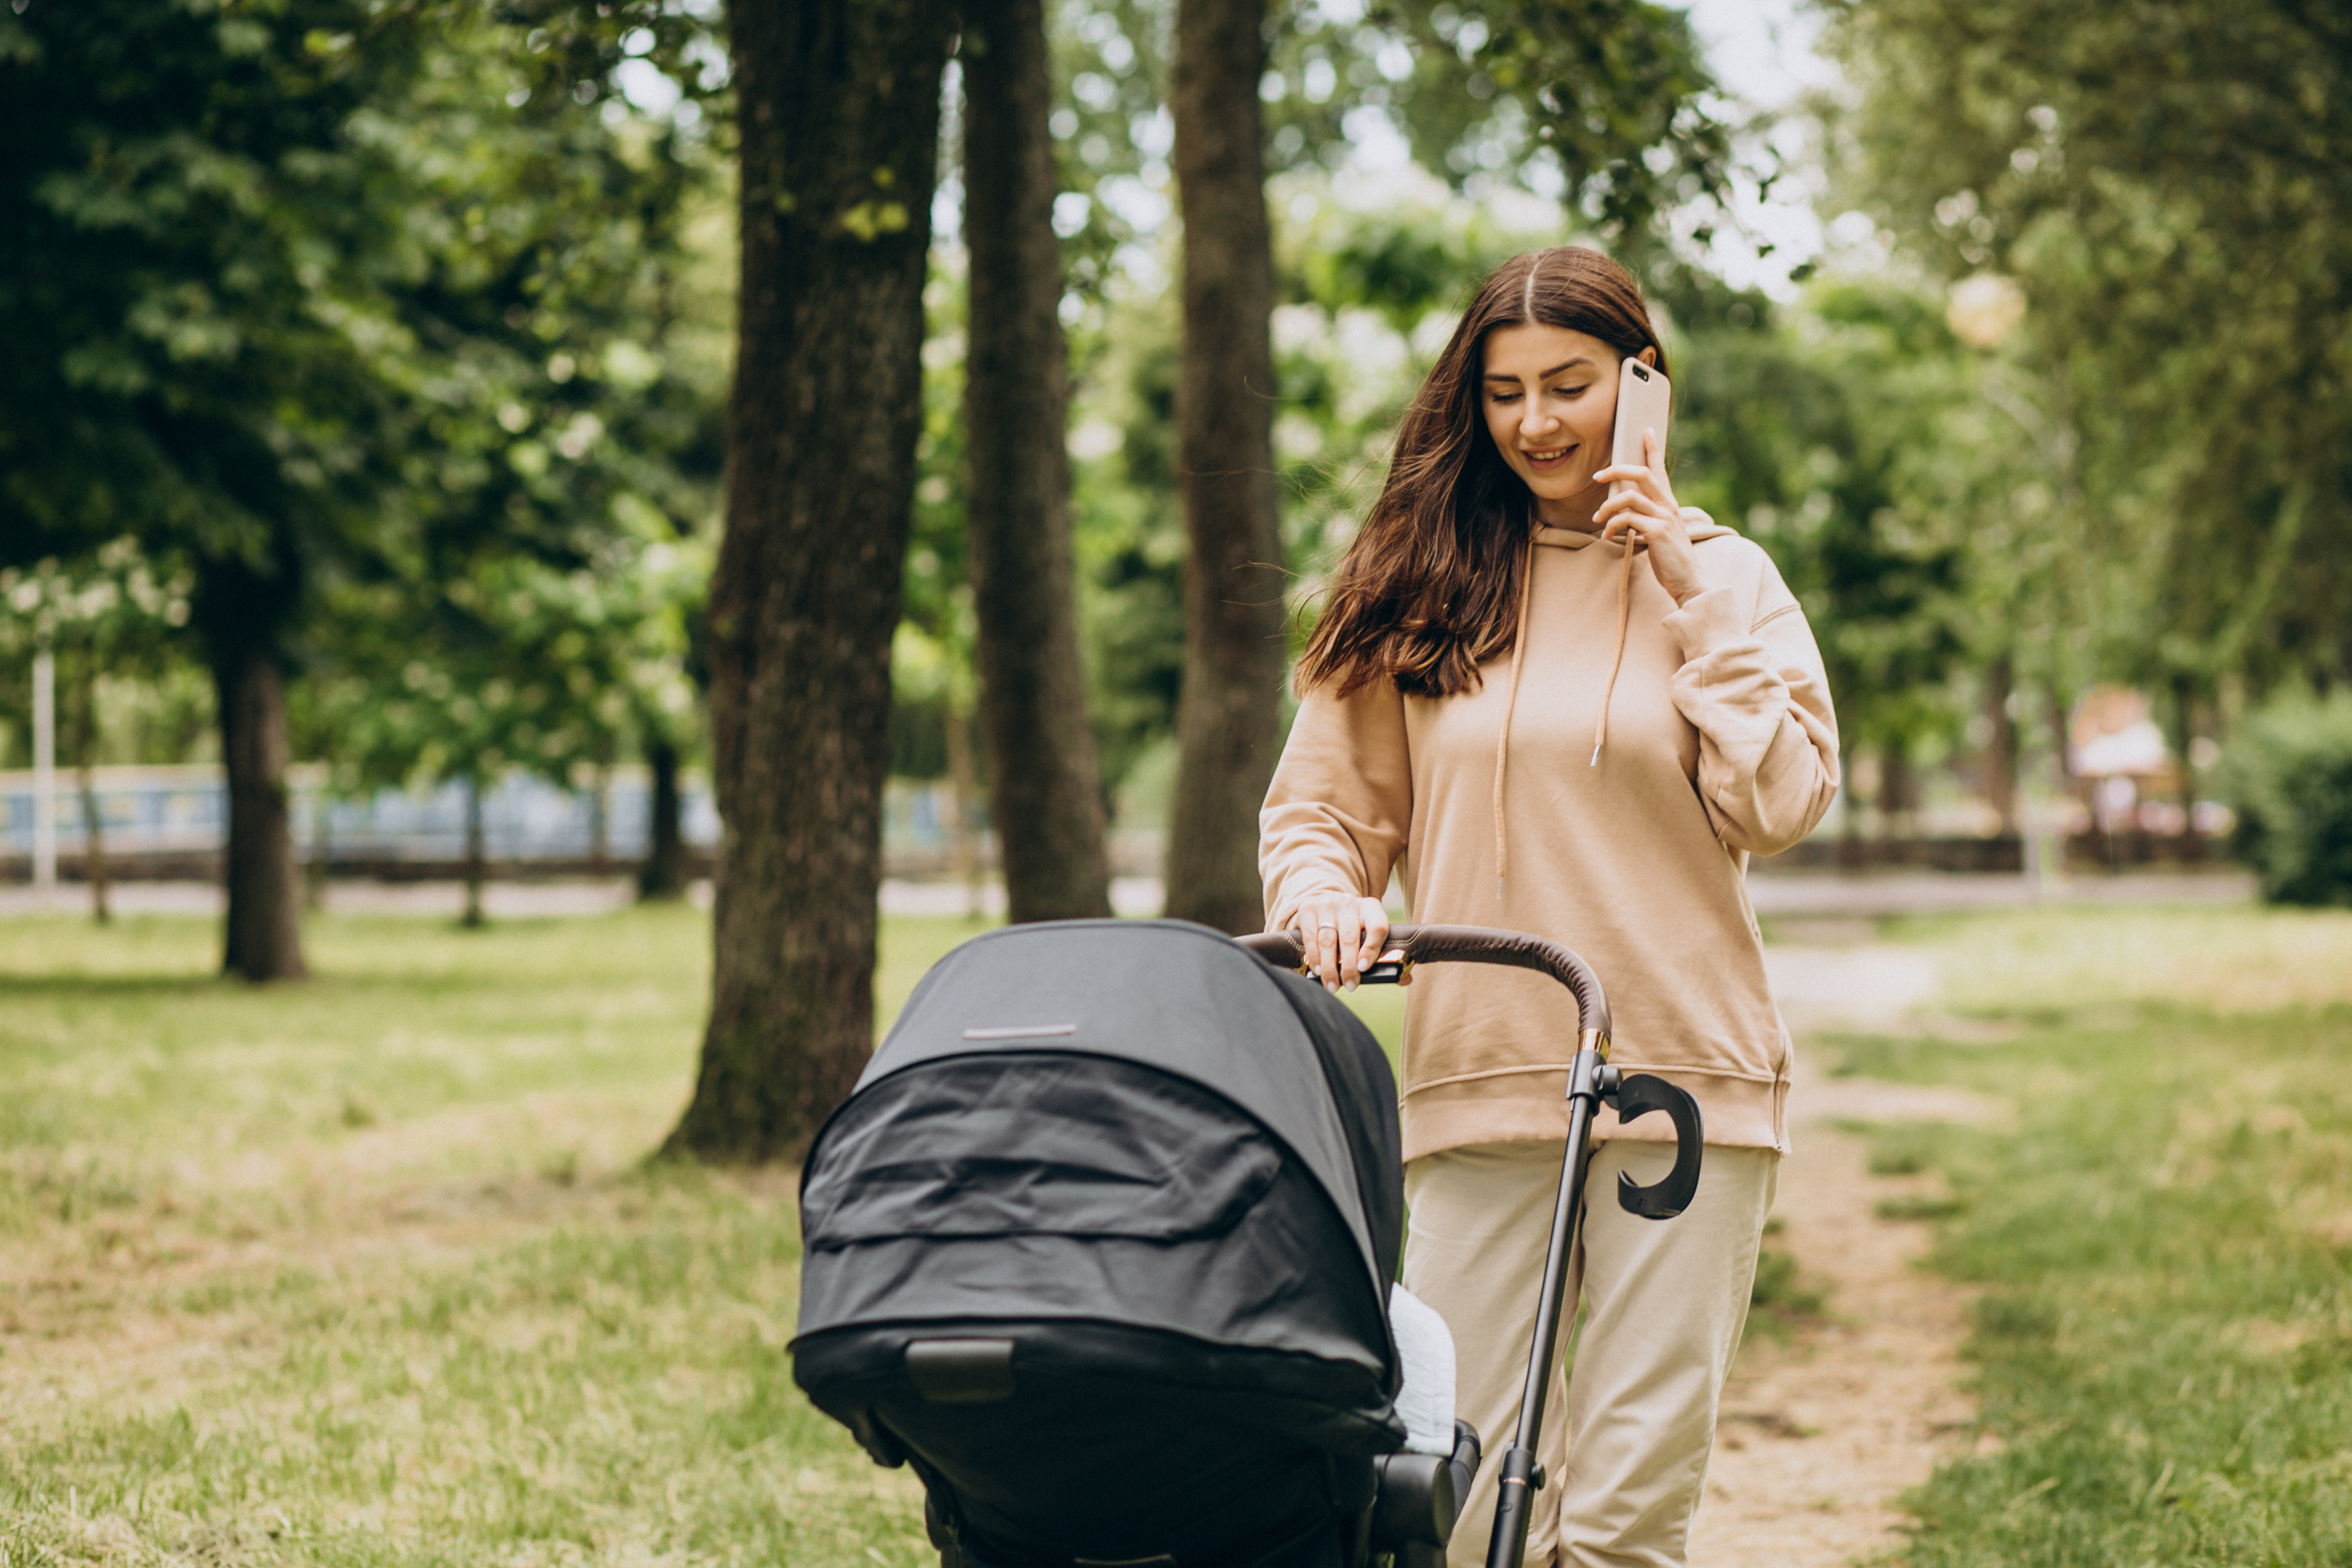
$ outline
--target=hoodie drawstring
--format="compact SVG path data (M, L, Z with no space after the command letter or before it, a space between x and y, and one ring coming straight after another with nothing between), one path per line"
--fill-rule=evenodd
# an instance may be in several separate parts
M1618 591L1618 624L1613 655L1597 720L1593 748L1589 766L1596 767L1607 733L1611 703L1625 650L1630 622L1630 588L1634 561L1634 542L1629 536L1625 542Z
M1518 599L1517 619L1504 714L1497 740L1492 805L1496 869L1496 900L1503 898L1508 844L1505 809L1509 736L1530 633L1527 620L1539 540L1530 538ZM1630 594L1635 552L1633 541L1626 540L1618 588L1618 618L1612 660L1601 700L1590 765L1596 767L1607 736L1610 708L1627 645L1630 625Z
M1538 545L1531 535L1524 565L1506 706L1497 742L1492 805L1497 871L1496 900L1502 900L1507 859L1507 840L1505 818L1506 779L1508 739L1529 635L1528 613Z

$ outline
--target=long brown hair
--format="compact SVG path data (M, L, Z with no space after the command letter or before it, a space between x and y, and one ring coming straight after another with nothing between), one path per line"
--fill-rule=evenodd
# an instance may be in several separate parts
M1599 339L1627 358L1654 348L1660 372L1667 368L1638 283L1628 270L1596 250L1571 245L1527 254L1507 260L1484 281L1400 425L1383 491L1333 575L1321 614L1296 675L1299 692L1332 682L1340 697L1384 677L1409 694L1444 697L1476 689L1478 666L1512 647L1521 584L1533 519L1533 496L1496 449L1482 410L1484 342L1496 328L1532 323L1577 331Z

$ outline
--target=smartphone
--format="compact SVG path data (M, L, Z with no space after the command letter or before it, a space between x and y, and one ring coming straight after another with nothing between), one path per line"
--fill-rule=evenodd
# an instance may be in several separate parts
M1644 458L1643 437L1644 430L1654 429L1659 437L1662 458L1667 437L1671 407L1669 379L1664 374L1635 358L1622 360L1616 400L1611 465L1643 466ZM1612 481L1610 491L1612 497L1632 487L1629 481Z

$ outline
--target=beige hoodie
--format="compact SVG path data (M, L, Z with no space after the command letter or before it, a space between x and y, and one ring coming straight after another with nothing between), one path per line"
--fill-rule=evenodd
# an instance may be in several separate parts
M1614 1063L1675 1080L1701 1100L1709 1143L1785 1149L1790 1041L1771 999L1744 880L1748 857L1793 846L1819 822L1839 785L1836 725L1820 656L1801 607L1761 548L1686 510L1705 590L1677 610L1643 561L1624 574L1622 547L1571 530L1537 530L1517 646L1485 668L1479 689L1450 698L1407 697L1383 680L1338 701L1318 691L1304 699L1261 815L1261 864L1270 930L1286 929L1302 898L1320 892L1379 897L1398 864L1414 921L1525 930L1565 942L1595 964L1614 1011ZM1577 1037L1574 999L1550 979L1518 971L1445 964L1415 974L1403 1050L1404 1158L1468 1144L1564 1138L1564 1077ZM1654 1115L1622 1129L1604 1110L1597 1135L1670 1140L1672 1129Z

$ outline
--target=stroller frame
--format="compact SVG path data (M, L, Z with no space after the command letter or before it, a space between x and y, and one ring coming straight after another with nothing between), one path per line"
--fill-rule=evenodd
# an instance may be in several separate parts
M965 943L928 975L854 1093L813 1144L800 1193L806 1258L793 1379L882 1465L916 1468L930 1497L926 1521L945 1568L1290 1568L1300 1550L1338 1568L1438 1568L1481 1458L1478 1434L1454 1421L1451 1454L1394 1450L1404 1436L1387 1400L1399 1373L1386 1313L1402 1226L1393 1077L1362 1025L1300 980L1263 974L1241 958L1304 973L1297 932L1239 939L1181 922L1095 921L1016 928ZM1681 1088L1611 1067L1609 1004L1591 966L1567 947L1533 935L1464 927L1403 925L1364 982L1401 983L1416 963L1481 962L1549 973L1577 998L1578 1042L1568 1077L1569 1127L1517 1426L1505 1452L1488 1568L1519 1568L1542 1470L1535 1457L1599 1106L1612 1103L1624 1120L1663 1109L1675 1125L1673 1171L1648 1187L1620 1177L1620 1205L1653 1220L1678 1215L1695 1194L1702 1154L1698 1106ZM1211 1428L1234 1398L1249 1400L1248 1441L1220 1448L1213 1470L1230 1505L1211 1516L1152 1459L1159 1427L1055 1426L1062 1409L1101 1415L1125 1378L1171 1390L1184 1420ZM1030 1181L966 1184L1009 1163L1013 1171L1101 1173L1055 1188L1055 1223L1039 1226ZM1075 1494L1079 1547L1061 1527L1034 1525L1030 1499L1060 1497L1073 1469L1101 1479ZM1139 994L1183 1031L1147 1050L1119 1023ZM1324 1545L1262 1529L1320 1507ZM1259 1312L1284 1302L1281 1331L1254 1336L1217 1312ZM1254 1052L1237 1044L1268 1029L1297 1033L1307 1051ZM1078 1243L1116 1252L1116 1268L1062 1267ZM1038 1023L1029 1008L1048 993L1076 1022ZM1297 1282L1351 1278L1347 1289L1300 1297ZM1027 1065L1079 1058L1099 1065L1076 1077ZM957 1407L1016 1403L974 1425ZM934 1272L926 1250L945 1247L960 1263ZM1107 1156L1093 1128L1127 1129ZM1070 1430L1091 1431L1079 1450L1059 1441Z
M1608 1063L1612 1016L1599 978L1586 961L1567 947L1536 936L1470 927L1402 925L1392 928L1381 961L1360 977L1365 984L1400 984L1415 963L1473 962L1529 969L1551 975L1576 995L1580 1012L1578 1045L1569 1073L1570 1124L1541 1279L1535 1329L1514 1438L1501 1455L1498 1498L1486 1568L1521 1568L1536 1493L1548 1480L1535 1455L1563 1310L1567 1271L1583 1210L1593 1116L1601 1104L1612 1104L1627 1122L1652 1110L1664 1110L1676 1129L1676 1157L1669 1173L1647 1187L1620 1173L1617 1197L1622 1208L1642 1217L1663 1221L1683 1213L1696 1194L1703 1159L1703 1121L1698 1104L1685 1089L1650 1074L1625 1076ZM1296 931L1241 939L1242 944L1266 961L1299 968L1304 939Z

